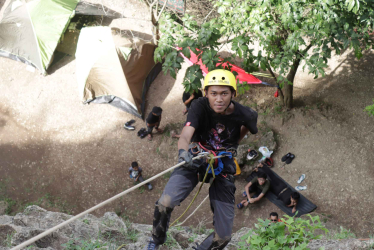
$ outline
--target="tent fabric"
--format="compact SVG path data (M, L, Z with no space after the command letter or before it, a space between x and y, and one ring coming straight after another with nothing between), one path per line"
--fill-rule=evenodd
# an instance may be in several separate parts
M154 68L155 64L153 58L155 47L153 44L148 44L143 41L133 41L132 38L122 36L118 29L111 29L108 27L88 27L82 29L79 37L76 55L77 65L77 78L83 103L109 103L114 106L139 117L144 114L144 108L145 94L149 86L149 76L153 76L155 72Z
M31 0L26 2L25 0L13 0L8 6L4 13L3 18L0 23L0 55L8 57L12 59L16 58L20 61L25 62L38 68L44 74L46 74L46 70L50 64L55 50L62 35L66 29L73 14L79 0Z
M222 63L223 59L221 58L220 57L221 61L216 66L222 65L223 67L227 67L228 63L231 67L231 71L236 71L238 74L236 78L240 81L238 82L241 83L245 82L249 84L262 84L263 82L259 79L252 75L248 73L243 69L235 65L228 62ZM201 57L199 60L197 55L191 50L190 51L190 58L187 58L181 51L180 53L181 55L188 64L192 66L194 64L195 64L199 65L202 71L204 76L209 72L207 67L202 62Z
M96 4L88 3L84 1L80 1L77 6L75 10L75 15L82 15L99 16L103 16L111 18L120 18L122 17L121 13L119 13L108 8L107 8L100 4Z
M310 213L314 211L314 210L318 207L314 204L301 194L300 193L300 198L297 205L297 210L298 212L297 217L301 217L299 216ZM271 188L266 194L265 197L270 201L280 208L285 213L290 216L296 215L292 213L292 208L288 207L279 199L278 199L277 195L273 193ZM261 168L259 168L259 171L266 173L268 177L266 177L270 180L270 184L271 186L273 182L282 182L288 186L291 190L295 192L296 190L273 171L267 166L266 165ZM247 182L251 181L256 175L257 177L257 172L252 172L246 179Z

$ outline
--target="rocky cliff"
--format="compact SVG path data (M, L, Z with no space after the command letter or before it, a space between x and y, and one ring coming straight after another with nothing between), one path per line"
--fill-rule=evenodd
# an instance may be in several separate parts
M143 249L151 234L151 225L137 224L127 222L112 212L106 212L103 217L99 218L92 215L87 215L77 220L36 242L26 249L108 249L112 250L121 249L133 250ZM0 216L0 250L9 249L46 230L72 217L71 215L55 212L51 212L37 206L28 206L25 211L14 216L4 215ZM169 237L165 245L160 249L190 249L198 243L202 241L210 231L203 228L173 227L169 232ZM309 247L312 249L320 249L321 246L325 249L372 249L369 245L373 245L374 241L370 240L364 241L356 239L347 239L343 240L318 240L310 242ZM243 228L233 235L232 240L226 249L238 249L238 243L243 235L248 232L249 228Z

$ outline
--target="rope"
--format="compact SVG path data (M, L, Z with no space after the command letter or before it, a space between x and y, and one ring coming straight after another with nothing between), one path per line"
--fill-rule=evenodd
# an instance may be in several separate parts
M213 180L215 179L215 175L214 171L213 166L215 159L214 155L210 153L209 158L210 156L209 165L206 171L202 182L197 193L196 193L194 197L184 212L169 226L171 227L181 218L184 216L184 215L189 209L193 203L200 192L204 184L210 168L211 170L212 168Z
M184 221L177 225L175 226L180 226L184 224L192 215L196 212L207 199L209 197L209 193L199 205Z
M68 220L61 223L34 237L10 249L13 250L19 250L26 247L31 244L53 232L72 222L93 211L115 200L136 189L163 175L168 172L169 172L174 169L181 166L187 162L184 161L180 163L179 163L160 173L138 184L133 187L126 190L114 196L83 212L73 217ZM193 156L192 160L196 160L205 157L205 155L202 155L194 157ZM217 156L213 158L220 158L223 156Z

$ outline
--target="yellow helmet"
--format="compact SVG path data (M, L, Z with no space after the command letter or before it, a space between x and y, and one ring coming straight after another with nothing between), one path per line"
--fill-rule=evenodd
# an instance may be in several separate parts
M227 86L232 87L235 91L235 98L237 95L237 88L236 79L233 73L227 70L221 69L217 69L209 72L206 76L204 80L203 90L204 90L209 86Z

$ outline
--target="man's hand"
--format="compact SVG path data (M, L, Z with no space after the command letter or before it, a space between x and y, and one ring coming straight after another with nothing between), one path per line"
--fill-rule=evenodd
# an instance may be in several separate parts
M255 203L256 200L253 198L248 198L248 202L251 203Z
M297 212L296 211L296 207L293 207L292 212L293 213Z
M192 163L192 161L193 155L187 151L183 149L179 149L178 163L185 161L184 167L191 168L192 166L193 161Z
M139 175L138 175L135 180L136 181L138 181Z

